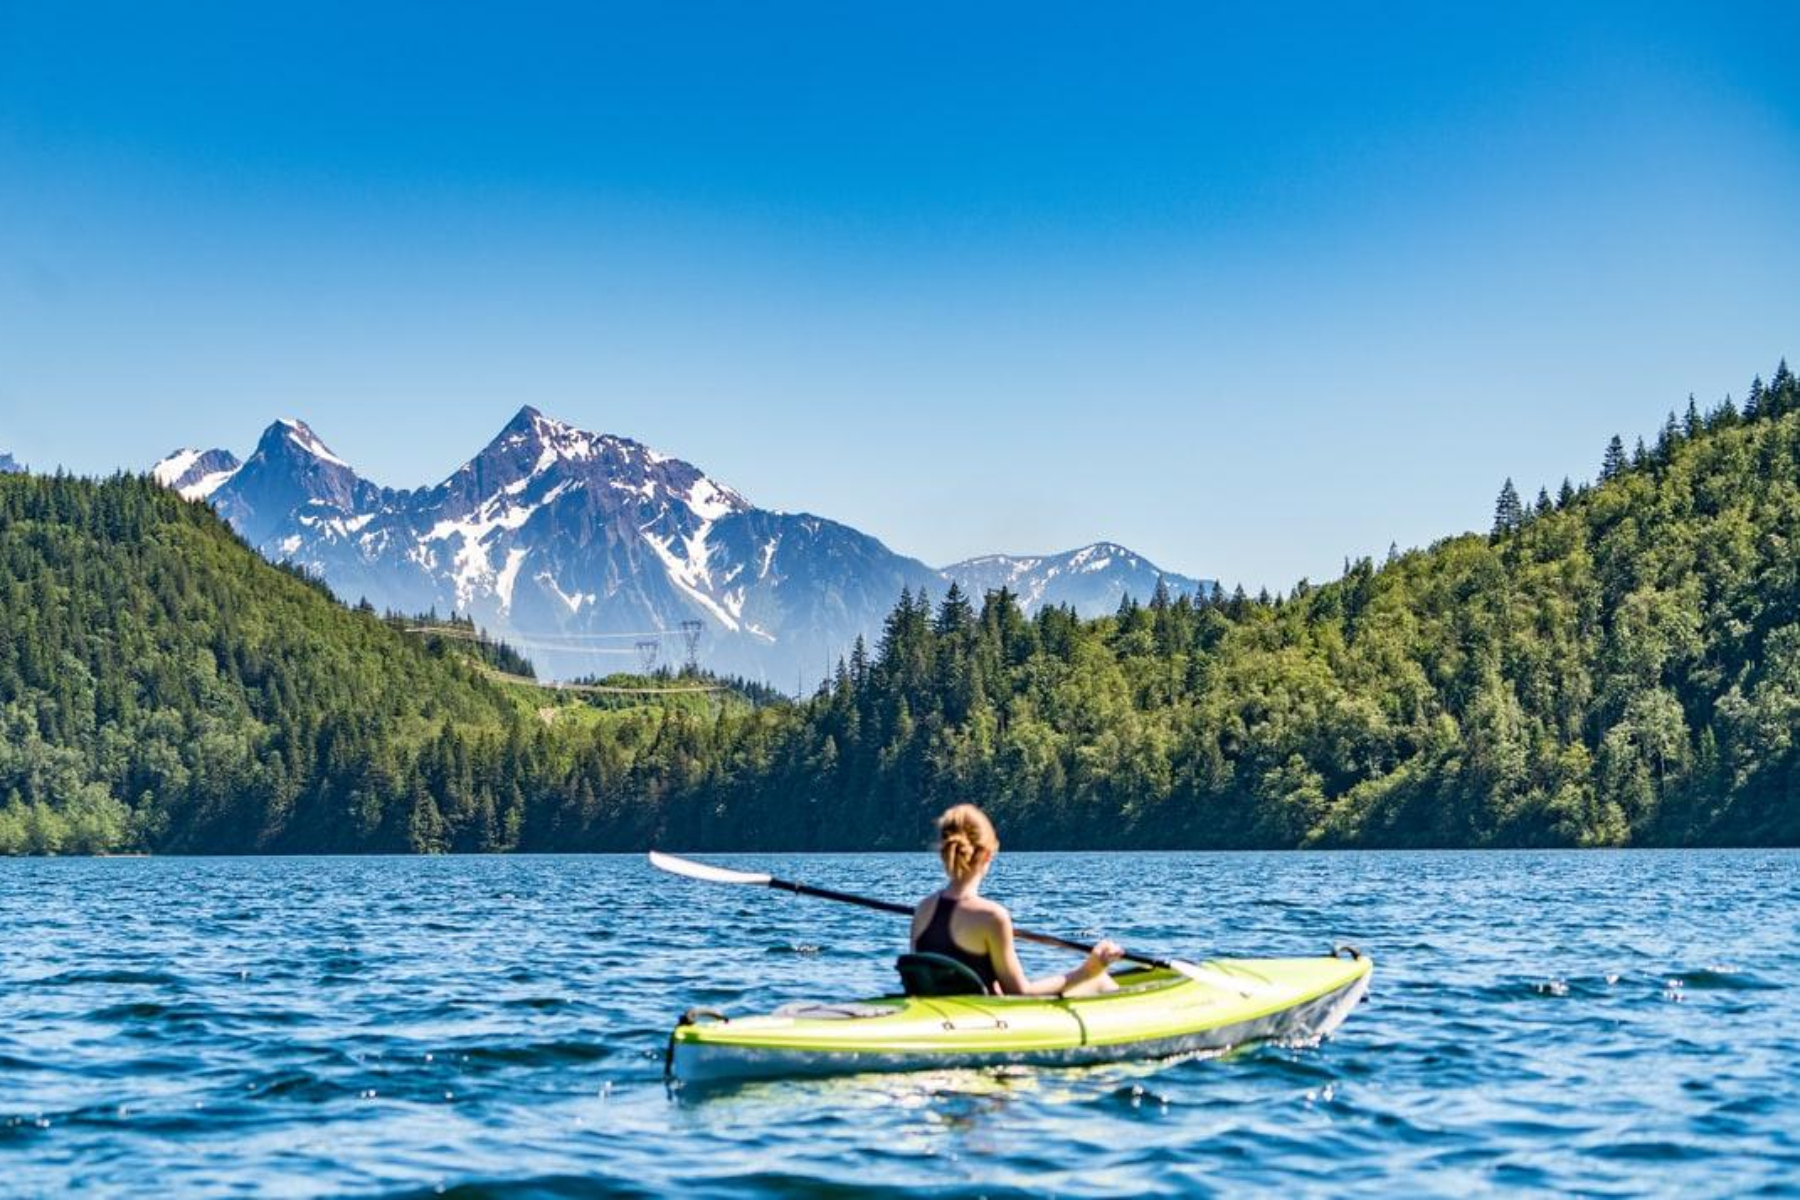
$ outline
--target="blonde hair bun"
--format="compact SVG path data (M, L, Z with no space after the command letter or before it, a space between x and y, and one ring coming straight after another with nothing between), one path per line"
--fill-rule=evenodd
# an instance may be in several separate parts
M991 821L977 806L965 803L951 807L938 818L939 854L946 871L953 880L965 880L974 874L984 851L990 855L998 850L999 842Z

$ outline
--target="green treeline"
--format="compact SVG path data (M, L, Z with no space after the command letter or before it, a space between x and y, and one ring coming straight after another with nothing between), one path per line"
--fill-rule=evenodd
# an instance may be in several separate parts
M991 808L1009 844L1046 847L1531 846L1800 842L1800 390L1784 362L1769 385L1753 383L1746 406L1671 414L1654 445L1608 446L1598 487L1543 492L1528 506L1506 482L1492 535L1450 538L1424 551L1348 564L1341 580L1279 598L1234 596L1196 605L1161 595L1094 622L1052 608L1027 621L1003 593L973 605L953 592L934 608L909 597L891 616L874 655L855 654L748 780L670 812L671 840L705 846L915 846L940 807L966 797Z
M1524 501L1508 480L1489 536L1459 536L1279 597L1152 598L1095 621L1050 608L1027 619L1008 595L902 598L874 648L860 647L808 702L755 704L743 695L590 705L492 677L456 638L412 638L393 621L339 606L315 583L263 563L209 512L140 479L0 478L0 851L459 851L677 848L916 848L932 814L956 799L983 803L1013 847L1489 846L1800 842L1800 389L1785 365L1745 403L1671 417L1653 444L1608 446L1598 483Z

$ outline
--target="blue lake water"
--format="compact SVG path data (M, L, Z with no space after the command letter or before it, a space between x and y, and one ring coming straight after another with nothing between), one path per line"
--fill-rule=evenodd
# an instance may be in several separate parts
M1800 1041L1791 1007L1800 973L1800 852L1725 852L1001 855L988 889L1028 928L1115 936L1136 947L1191 956L1317 953L1349 940L1376 957L1374 992L1332 1041L1315 1048L1259 1047L1216 1059L1016 1073L955 1072L764 1084L708 1093L665 1086L661 1055L671 1021L690 1005L756 1012L789 1001L886 993L902 930L897 919L758 889L722 888L657 876L639 858L0 860L0 1193L347 1195L849 1195L890 1188L941 1195L1460 1194L1484 1190L1719 1196L1800 1193ZM728 857L826 886L910 899L936 885L935 861L923 855ZM1050 970L1068 960L1028 950L1028 965Z

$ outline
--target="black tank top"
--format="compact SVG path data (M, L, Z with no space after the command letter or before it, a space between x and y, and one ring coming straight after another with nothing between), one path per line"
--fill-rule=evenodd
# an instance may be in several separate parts
M958 903L954 898L939 894L932 917L914 945L914 951L944 955L962 963L976 973L986 987L991 990L997 982L997 976L987 953L970 953L956 943L951 932L951 920Z

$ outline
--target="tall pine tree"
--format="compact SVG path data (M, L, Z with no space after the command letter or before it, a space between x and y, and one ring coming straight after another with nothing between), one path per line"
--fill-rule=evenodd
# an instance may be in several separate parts
M1524 508L1512 479L1507 477L1496 501L1493 531L1493 537L1499 538L1520 528L1524 520Z
M1621 437L1615 434L1608 443L1604 455L1599 477L1602 482L1613 480L1626 469L1627 459L1625 447Z

